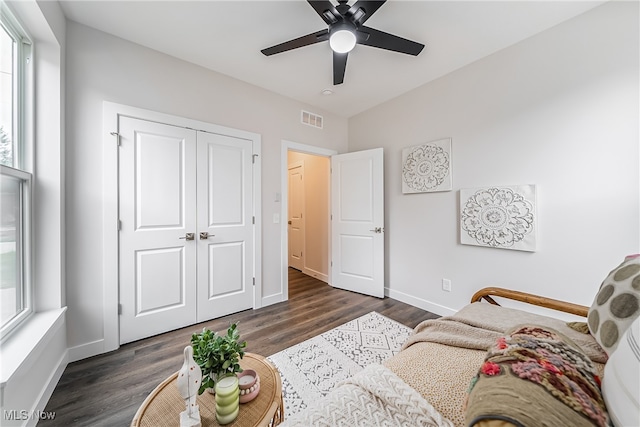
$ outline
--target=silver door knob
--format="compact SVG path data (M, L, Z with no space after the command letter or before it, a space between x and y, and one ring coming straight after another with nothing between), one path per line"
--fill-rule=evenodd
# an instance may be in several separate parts
M199 235L200 240L205 240L209 238L209 237L213 237L216 235L209 235L209 233L207 232L200 232Z
M192 240L196 239L195 238L195 233L186 233L185 236L181 237L179 237L179 239Z
M376 228L369 231L377 233L382 233L383 229L380 227L376 227Z

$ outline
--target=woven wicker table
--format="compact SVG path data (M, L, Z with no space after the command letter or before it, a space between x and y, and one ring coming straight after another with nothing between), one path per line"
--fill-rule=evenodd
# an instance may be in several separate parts
M275 367L261 355L246 353L240 364L243 369L254 369L260 377L260 392L254 400L240 405L240 410L237 419L227 426L240 426L244 427L261 426L276 426L284 420L284 407L282 397L282 386L280 376ZM184 402L178 391L176 384L177 372L155 388L145 400L138 410L131 424L132 427L142 427L179 426L179 413L185 410ZM203 427L218 426L215 415L215 399L213 394L206 392L197 397Z

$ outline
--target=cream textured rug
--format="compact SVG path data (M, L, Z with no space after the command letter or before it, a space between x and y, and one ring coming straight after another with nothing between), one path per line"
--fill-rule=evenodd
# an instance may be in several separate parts
M306 408L308 404L324 396L339 383L349 378L371 364L379 364L398 352L413 330L376 312L371 312L363 316L280 352L267 358L277 366L281 376L286 417L290 416Z

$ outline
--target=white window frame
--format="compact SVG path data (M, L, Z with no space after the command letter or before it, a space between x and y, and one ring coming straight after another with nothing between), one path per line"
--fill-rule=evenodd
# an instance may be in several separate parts
M20 241L17 247L17 254L20 258L20 281L16 284L21 286L23 309L4 325L0 325L0 341L4 340L12 332L18 329L20 325L34 313L33 262L32 226L33 198L33 142L30 137L33 133L26 127L32 123L33 111L32 89L33 81L33 44L31 38L8 8L2 7L0 11L0 16L3 27L16 42L16 55L14 67L14 105L12 145L13 167L0 165L0 174L17 179L21 182L20 200L21 226L17 233Z

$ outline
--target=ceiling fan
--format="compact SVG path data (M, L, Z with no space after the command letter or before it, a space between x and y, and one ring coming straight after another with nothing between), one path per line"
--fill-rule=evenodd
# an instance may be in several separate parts
M263 49L262 53L267 56L310 45L328 40L333 53L333 85L343 84L348 53L358 44L384 49L417 56L423 49L425 45L368 27L363 25L387 0L375 1L358 0L351 6L347 5L348 0L338 0L339 5L335 6L328 0L307 0L321 18L328 24L328 28Z

